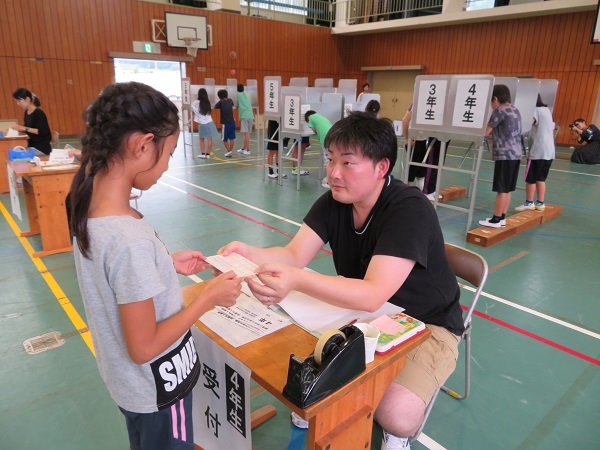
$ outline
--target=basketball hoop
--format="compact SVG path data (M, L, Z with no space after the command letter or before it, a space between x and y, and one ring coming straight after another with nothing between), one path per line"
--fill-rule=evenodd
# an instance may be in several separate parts
M187 49L187 54L193 57L195 57L196 56L200 39L185 37L187 38L183 38L183 40Z

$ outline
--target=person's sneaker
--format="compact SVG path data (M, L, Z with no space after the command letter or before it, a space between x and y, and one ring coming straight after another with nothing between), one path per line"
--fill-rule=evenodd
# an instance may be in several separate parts
M384 429L383 433L381 446L381 450L411 450L410 443L408 438L404 438L398 437L388 433Z
M232 155L232 151L229 151L225 153L224 156L225 157L231 157Z
M204 158L202 159L206 158L206 155L204 154L200 154L199 153L198 158Z
M519 206L515 207L515 210L520 212L529 210L533 210L535 209L535 205L533 202L529 203L530 202L525 202L525 203Z
M501 227L505 227L506 225L506 219L501 219L500 222ZM489 221L492 219L490 218L486 218L487 221Z
M249 155L251 154L250 150L245 149L241 149L243 150L239 153L242 153L244 155Z
M535 210L540 212L545 210L545 205L546 204L537 202L535 205Z
M307 429L309 426L309 422L303 419L294 412L292 412L291 415L291 420L294 425L299 428L303 429Z
M205 154L205 159L210 159L211 155L210 157L210 154Z
M429 194L425 194L428 199L429 200L434 203L435 199L436 192L434 190L434 192ZM442 199L442 195L438 195L438 199L440 200Z
M300 172L297 167L296 167L292 169L292 173L293 175L297 175L304 176L309 174L309 171L307 170L302 170L301 168Z
M268 174L269 179L270 178L274 178L272 179L278 178L278 173L276 172L273 173L271 174L272 173ZM282 178L287 178L287 175L286 174L282 174Z
M502 227L501 222L491 222L491 218L485 218L487 219L478 221L479 225L480 225L493 228L500 228Z
M243 154L244 154L245 150L244 148L240 148L242 149L238 149L237 152Z
M331 187L329 186L327 177L325 177L322 181L321 186L328 189Z

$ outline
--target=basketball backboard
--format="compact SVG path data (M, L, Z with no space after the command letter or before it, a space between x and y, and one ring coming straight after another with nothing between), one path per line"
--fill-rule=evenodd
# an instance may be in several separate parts
M205 16L194 15L169 12L165 12L166 42L168 47L177 47L186 48L185 38L197 39L195 47L201 50L208 50L207 27L207 20Z

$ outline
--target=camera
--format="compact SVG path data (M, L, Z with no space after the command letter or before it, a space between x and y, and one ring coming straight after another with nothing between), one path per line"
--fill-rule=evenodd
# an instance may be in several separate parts
M577 126L577 125L574 121L573 123L569 125L569 128L573 129L578 127Z

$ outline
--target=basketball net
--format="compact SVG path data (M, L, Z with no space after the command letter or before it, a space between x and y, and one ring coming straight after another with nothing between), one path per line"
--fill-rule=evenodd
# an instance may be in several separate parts
M187 38L183 38L183 40L187 49L187 54L193 57L195 57L197 53L198 48L197 45L199 41L199 39L191 38L189 38L185 37Z

